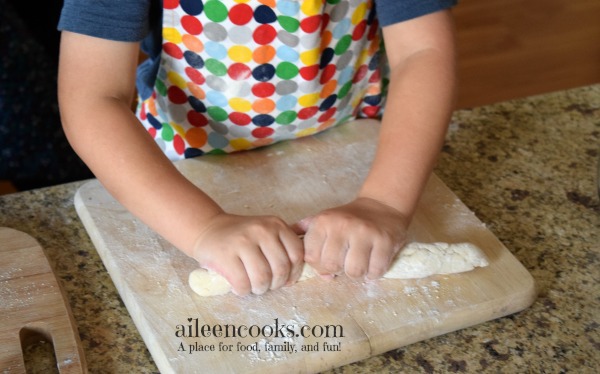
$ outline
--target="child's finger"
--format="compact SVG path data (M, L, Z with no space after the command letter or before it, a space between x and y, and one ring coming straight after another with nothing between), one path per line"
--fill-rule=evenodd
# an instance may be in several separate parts
M260 244L262 253L268 262L270 267L270 271L272 276L269 288L272 289L276 289L285 285L288 281L292 266L291 262L288 256L288 254L284 245L280 240L279 235L275 235L272 237L262 238Z
M252 293L260 295L268 291L271 286L272 276L271 266L263 254L261 248L257 247L252 251L244 251L241 256L242 262L250 280L251 288Z
M226 271L220 271L220 269L213 269L211 270L216 271L226 278L232 287L232 292L237 295L241 296L249 294L252 291L251 282L243 262L239 258L235 258L227 263Z
M304 261L304 250L302 238L293 232L286 230L280 234L280 239L285 249L291 265L291 267L286 284L293 284L299 279L302 273Z
M369 262L372 255L373 242L367 237L360 236L351 238L351 244L349 249L346 254L343 265L346 275L354 279L361 279L366 275L369 269Z

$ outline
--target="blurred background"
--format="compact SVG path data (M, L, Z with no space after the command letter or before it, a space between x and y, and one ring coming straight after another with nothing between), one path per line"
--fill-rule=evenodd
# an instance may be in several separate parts
M596 0L462 0L453 11L456 22L458 49L458 70L460 86L457 108L475 107L516 98L576 87L600 82L600 1ZM0 0L0 194L53 185L92 177L90 172L70 148L62 132L56 99L56 79L59 39L56 27L62 5L62 0L35 2L17 0Z

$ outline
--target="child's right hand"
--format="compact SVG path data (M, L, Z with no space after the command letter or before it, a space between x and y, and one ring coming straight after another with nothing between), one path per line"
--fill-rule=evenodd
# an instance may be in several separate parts
M228 280L236 295L245 295L251 292L255 294L261 294L270 289L276 289L296 282L300 276L302 271L304 254L302 241L292 229L282 220L273 216L243 216L221 213L211 219L210 223L200 234L195 242L193 250L193 257L204 267L220 274Z

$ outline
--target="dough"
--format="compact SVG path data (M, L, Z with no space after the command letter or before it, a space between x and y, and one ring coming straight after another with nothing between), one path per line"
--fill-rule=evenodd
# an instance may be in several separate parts
M393 279L405 279L422 278L437 274L448 274L464 272L472 270L476 267L487 267L488 262L482 250L470 243L449 244L445 243L421 243L413 242L404 247L393 262L389 270L383 277ZM200 296L211 296L222 295L230 292L231 288L226 279L217 273L203 269L196 269L190 273L189 284L192 290ZM306 263L299 281L305 280L315 276L316 272Z

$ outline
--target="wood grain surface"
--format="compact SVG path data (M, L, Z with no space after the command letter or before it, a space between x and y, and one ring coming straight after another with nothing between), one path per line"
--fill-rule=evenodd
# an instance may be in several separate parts
M534 281L526 270L471 211L436 177L432 175L409 231L410 239L423 242L470 242L480 247L490 260L490 265L467 273L435 276L416 280L382 280L366 283L339 277L333 282L313 279L260 296L239 297L232 294L209 298L196 296L187 285L188 275L197 265L134 217L109 195L99 182L93 181L81 187L75 198L76 208L119 292L155 361L162 373L283 372L316 372L356 361L415 342L517 312L531 305L535 297ZM180 171L209 194L228 211L239 214L276 214L291 223L321 210L352 200L368 170L374 154L379 124L374 121L356 121L317 135L253 151L225 156L207 156L175 163ZM243 336L225 336L226 326L251 327ZM281 348L292 348L291 352L268 351L275 343ZM282 324L290 328L293 333L276 333ZM243 351L242 347L257 347L260 351ZM215 336L215 327L224 329ZM178 336L182 329L186 336ZM211 348L215 351L197 351Z
M58 368L61 374L72 373L87 373L84 355L70 309L49 263L41 247L31 236L11 228L0 228L0 367L3 373L25 373L26 369L23 357L23 346L27 346L29 336L40 334L53 344Z

